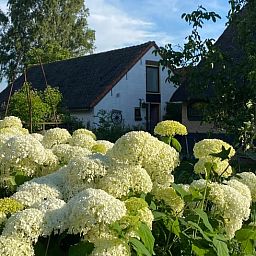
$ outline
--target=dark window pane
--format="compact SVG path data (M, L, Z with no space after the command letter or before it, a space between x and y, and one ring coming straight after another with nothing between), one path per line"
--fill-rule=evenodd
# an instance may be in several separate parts
M159 71L158 67L146 67L146 86L147 92L153 92L158 93L159 91Z

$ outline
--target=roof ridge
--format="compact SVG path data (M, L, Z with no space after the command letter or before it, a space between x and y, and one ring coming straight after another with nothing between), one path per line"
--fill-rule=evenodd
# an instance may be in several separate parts
M73 61L71 60L77 59L90 57L92 56L104 54L112 52L126 50L132 48L140 47L150 45L150 44L154 45L156 44L155 41L148 41L142 44L130 46L122 47L123 48L118 48L101 52L95 53L90 54L76 57L72 57L67 59L53 61L48 63L42 63L42 65L47 65L54 64L60 62ZM40 66L40 64L36 64L30 67L33 68L39 66Z

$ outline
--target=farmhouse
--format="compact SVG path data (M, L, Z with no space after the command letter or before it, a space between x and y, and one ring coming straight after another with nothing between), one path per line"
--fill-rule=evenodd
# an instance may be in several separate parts
M104 110L110 114L113 123L118 123L130 126L139 126L148 130L152 130L157 122L161 121L166 110L166 103L170 98L176 89L173 85L165 81L168 72L162 70L158 63L160 56L154 54L153 52L157 47L156 43L151 41L140 45L79 57L51 63L32 67L28 70L26 75L33 88L41 90L48 84L54 87L58 87L63 95L64 103L74 117L83 122L86 127L92 127L98 122L97 115L99 111ZM0 95L0 103L3 108L7 101L10 90L9 86ZM14 82L14 87L13 92L21 88L24 82L24 74Z

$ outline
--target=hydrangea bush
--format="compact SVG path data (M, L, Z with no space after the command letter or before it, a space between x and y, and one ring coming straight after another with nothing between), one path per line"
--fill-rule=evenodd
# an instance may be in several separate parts
M246 172L235 175L229 163L230 158L236 153L232 146L220 140L203 140L195 145L194 154L198 161L193 169L201 177L190 184L176 184L172 172L180 163L178 148L173 147L169 140L161 140L144 131L129 132L117 140L115 144L105 141L97 141L96 137L90 130L80 129L71 134L65 129L55 128L47 131L43 134L29 134L23 129L20 121L15 117L8 117L0 122L1 172L1 186L8 188L10 179L14 184L20 172L28 179L22 184L15 184L18 189L8 198L0 199L0 221L1 225L0 246L0 256L20 256L47 255L47 250L51 250L51 245L61 255L127 256L136 255L214 255L222 256L231 255L251 255L255 254L256 226L255 218L256 186L256 175L250 172ZM174 121L163 121L156 126L155 131L158 136L173 138L176 134L187 135L186 127Z

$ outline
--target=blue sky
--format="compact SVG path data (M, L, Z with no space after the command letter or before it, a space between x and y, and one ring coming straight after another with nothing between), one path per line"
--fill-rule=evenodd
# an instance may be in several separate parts
M219 13L223 18L216 23L205 24L202 33L203 37L212 38L217 39L221 34L225 28L226 18L228 10L228 0L140 0L86 0L84 4L89 8L90 14L88 21L90 27L96 31L96 52L98 52L134 45L154 40L160 47L170 42L174 45L182 44L186 35L190 34L191 28L181 18L182 13L189 12L196 9L199 5L203 5L207 10ZM6 11L6 0L0 0L0 8Z

